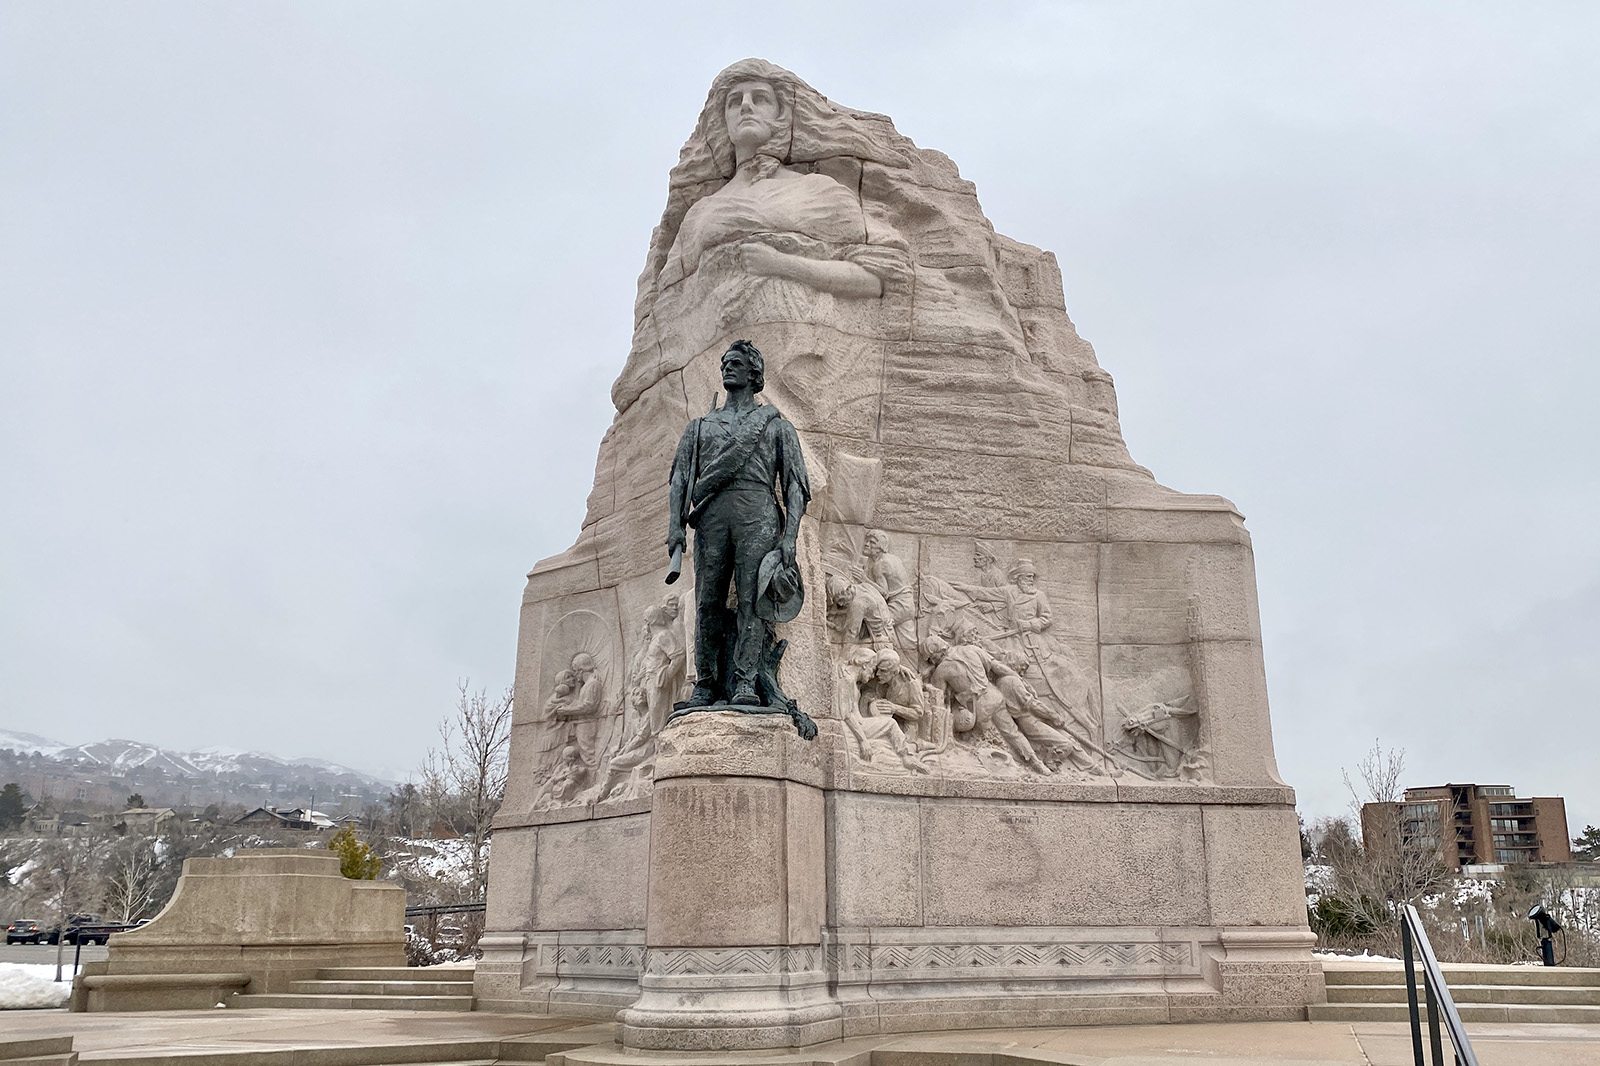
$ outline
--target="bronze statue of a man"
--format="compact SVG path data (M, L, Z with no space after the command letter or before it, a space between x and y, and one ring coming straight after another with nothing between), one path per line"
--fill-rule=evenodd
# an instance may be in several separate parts
M697 619L695 649L697 680L689 699L677 705L673 716L717 706L752 713L785 713L793 718L802 736L815 736L815 726L779 688L776 673L786 642L775 642L774 623L794 618L804 597L795 553L800 523L811 494L797 432L772 406L755 402L765 383L761 352L748 340L737 340L721 357L722 382L728 396L723 406L689 423L680 441L671 470L667 547L674 560L668 582L676 577L689 526L695 528L694 560ZM728 607L731 584L734 606Z

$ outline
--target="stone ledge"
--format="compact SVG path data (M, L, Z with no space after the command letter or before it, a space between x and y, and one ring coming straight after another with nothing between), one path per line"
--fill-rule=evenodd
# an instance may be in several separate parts
M832 787L824 786L824 791L915 798L1090 803L1225 806L1295 807L1295 790L1288 786L1259 786L1180 784L1157 782L1058 782L1036 779L1009 781L866 774L855 771ZM651 811L651 797L645 797L497 817L495 830L509 830L623 817ZM797 779L795 775L781 772L757 773L758 766L746 763L707 776L756 776ZM683 772L672 776L693 776Z
M101 1011L208 1009L213 1007L246 988L251 982L251 975L242 972L125 974L81 973L75 982L71 995L71 1011Z
M707 710L670 720L659 735L655 782L687 777L754 777L792 781L821 788L825 783L825 750L818 740L807 741L799 737L789 716L781 714L746 714L735 711Z
M164 973L160 974L109 974L91 975L83 977L83 986L89 989L127 988L132 989L182 988L195 988L217 986L233 986L242 987L248 984L251 978L247 973Z
M648 812L651 808L651 798L646 796L638 798L608 801L513 814L502 811L494 820L494 830L530 828L542 826L623 817Z
M854 771L825 791L935 799L956 799L1030 801L1045 803L1106 803L1205 806L1216 805L1294 807L1295 791L1289 786L1218 785L1136 781L1056 781L1038 778L1006 780L867 774Z

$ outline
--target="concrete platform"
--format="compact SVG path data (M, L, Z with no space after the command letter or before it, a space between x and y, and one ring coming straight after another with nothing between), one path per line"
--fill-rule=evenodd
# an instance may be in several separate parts
M49 1010L0 1013L0 1029L12 1040L70 1035L83 1066L438 1066L546 1063L550 1066L896 1066L1166 1066L1200 1063L1220 1066L1411 1066L1409 1035L1405 1024L1385 1022L1295 1022L1024 1029L856 1038L800 1050L733 1054L625 1052L612 1042L614 1024L525 1015L360 1010L280 1009L77 1014ZM1600 1063L1600 1025L1504 1025L1468 1023L1483 1066L1587 1066Z

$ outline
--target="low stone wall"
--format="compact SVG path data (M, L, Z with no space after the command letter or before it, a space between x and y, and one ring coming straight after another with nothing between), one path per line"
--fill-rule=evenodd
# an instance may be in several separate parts
M342 877L338 856L331 852L302 849L256 849L228 858L188 860L169 905L148 925L110 937L107 961L86 964L73 985L72 1011L185 1009L211 1007L237 992L290 992L294 981L312 978L320 967L404 966L404 890L397 885Z

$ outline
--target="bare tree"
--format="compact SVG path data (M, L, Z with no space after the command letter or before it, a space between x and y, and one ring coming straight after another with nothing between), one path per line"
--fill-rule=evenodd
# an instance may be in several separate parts
M1358 790L1347 769L1342 773L1351 801L1352 817L1348 820L1330 820L1316 827L1320 860L1333 870L1333 891L1318 901L1311 918L1326 947L1374 946L1392 954L1399 942L1395 908L1405 903L1418 904L1428 892L1437 891L1449 878L1439 852L1452 826L1444 822L1425 832L1414 829L1406 818L1401 781L1405 765L1403 749L1384 750L1377 740L1357 768L1362 787Z
M410 837L414 835L414 821L418 807L422 800L416 785L408 781L400 785L392 791L386 801L389 809L389 817L392 830L397 836Z
M53 890L58 930L55 981L61 982L68 918L85 907L96 884L102 841L90 838L63 837L48 841L41 852L42 867L48 874L50 886Z
M114 851L108 864L101 896L107 919L124 924L132 922L145 915L155 902L160 879L160 871L152 841L136 838Z
M1364 800L1353 784L1348 770L1341 768L1342 778L1351 797L1351 803L1356 822L1359 826L1362 813L1361 807L1366 803L1395 803L1400 801L1402 793L1399 783L1404 771L1405 749L1382 750L1381 741L1375 740L1372 748L1357 767L1367 794Z
M422 771L422 795L436 816L453 823L468 841L471 881L476 898L482 898L486 888L487 845L494 816L503 797L508 772L507 755L513 711L513 691L508 688L499 698L491 700L485 690L471 691L468 680L459 682L457 708L440 725L441 747L430 750Z

